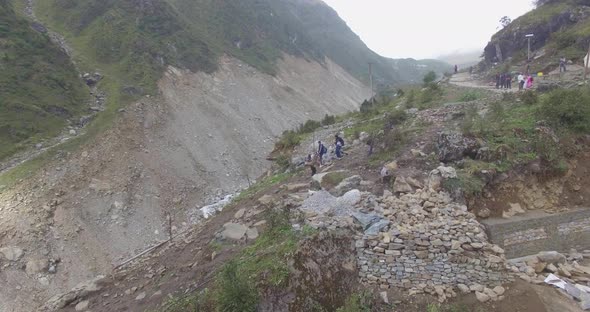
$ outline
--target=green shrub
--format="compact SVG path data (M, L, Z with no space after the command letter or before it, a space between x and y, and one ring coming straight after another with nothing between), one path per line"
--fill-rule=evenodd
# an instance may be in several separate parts
M223 312L255 312L258 301L258 294L253 282L244 274L240 272L238 263L235 261L231 261L223 267L216 280L218 289L217 298L219 310Z
M321 123L322 126L326 126L331 125L336 123L336 118L335 116L326 114L322 120Z
M392 128L393 126L398 125L404 122L408 117L407 113L403 110L400 110L396 109L388 113L385 117L385 124L388 128Z
M516 99L516 95L514 93L510 92L503 92L502 95L502 101L505 102L514 102Z
M463 102L467 102L474 101L480 98L481 96L479 92L473 91L468 91L461 95L461 96L459 99L459 101Z
M431 84L436 80L437 76L435 72L434 71L430 71L424 76L423 81L425 86L427 86Z
M526 91L520 94L520 100L526 105L532 106L537 104L539 100L538 98L538 94L535 91L529 90Z
M411 89L408 94L406 101L406 108L411 109L409 108L413 108L416 100L416 91L413 89Z
M203 291L195 294L191 294L183 297L177 297L171 298L165 301L162 306L158 311L161 312L208 312L214 310L214 303L211 301L212 297L207 288Z
M539 115L556 127L563 127L581 133L586 133L590 132L590 90L580 88L568 90L562 89L550 92L546 98L542 101L540 109L538 111Z
M300 144L301 140L301 138L296 132L291 130L286 130L288 131L284 131L282 136L279 141L275 144L275 148L279 150L282 150L291 149L296 146Z
M493 102L490 104L489 111L489 115L491 123L493 123L496 127L501 128L503 121L506 116L505 110L503 104L500 102Z
M373 109L374 105L372 101L368 101L366 100L361 104L360 109L360 113L364 115L368 115Z
M396 93L398 97L403 97L405 94L404 90L400 88L401 89L398 89Z
M286 171L291 165L291 162L289 156L281 154L276 158L275 163L279 166L279 170L282 172Z
M373 298L369 292L364 292L359 294L354 294L348 298L345 302L344 306L337 309L336 312L372 312Z
M305 124L300 125L299 130L298 128L298 133L303 134L307 133L311 133L322 126L320 122L318 121L313 120L309 120L304 123Z

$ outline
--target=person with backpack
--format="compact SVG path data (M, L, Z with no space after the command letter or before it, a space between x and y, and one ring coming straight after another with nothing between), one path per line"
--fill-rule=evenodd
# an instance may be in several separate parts
M566 72L567 70L566 65L567 61L565 57L562 56L559 61L560 69L560 73L562 72Z
M344 141L337 133L335 136L335 149L336 157L339 159L343 158L342 157L343 152L342 149L344 146Z
M318 160L317 155L314 155L308 154L305 163L306 166L310 167L311 172L311 176L314 176L317 172L317 166Z
M322 164L323 166L323 157L328 151L324 144L320 141L318 141L318 149L317 154L319 158L320 167Z

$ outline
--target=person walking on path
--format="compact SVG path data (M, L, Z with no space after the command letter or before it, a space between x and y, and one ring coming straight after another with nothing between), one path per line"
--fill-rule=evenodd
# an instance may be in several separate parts
M306 166L310 167L311 172L311 176L314 176L317 172L318 163L318 159L317 155L308 154L305 164Z
M521 72L518 76L519 90L523 90L524 89L525 79L524 75Z
M323 157L326 153L327 155L327 149L324 144L320 141L318 141L318 148L317 153L319 160L320 166L324 165L323 164Z
M506 87L507 89L511 89L512 87L511 82L512 84L512 76L509 72L505 77L506 81Z
M500 75L498 74L496 74L496 89L499 89L500 87Z
M534 80L532 76L533 75L528 75L526 81L526 89L531 89L533 86Z
M560 69L560 73L562 72L566 72L567 70L566 66L566 62L567 62L565 57L561 57L559 63Z
M342 158L343 151L342 150L344 146L344 141L337 133L335 136L335 152L338 159Z
M454 68L455 75L456 74L458 73L458 65L455 65Z
M337 159L341 159L342 157L342 144L339 142L337 142L335 146L335 152Z

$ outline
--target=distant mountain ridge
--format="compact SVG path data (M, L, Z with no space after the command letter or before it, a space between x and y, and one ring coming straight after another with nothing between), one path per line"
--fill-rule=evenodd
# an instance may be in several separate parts
M368 82L368 63L373 63L374 80L380 84L397 84L415 80L415 76L405 77L406 73L394 71L387 58L382 57L369 49L338 15L334 10L320 0L243 0L239 1L177 0L48 0L39 4L42 8L39 12L47 18L86 42L98 59L103 62L121 67L121 72L137 83L146 86L152 85L160 75L163 66L172 65L197 70L212 71L216 69L219 56L223 54L234 56L267 73L274 74L276 70L276 62L283 52L322 63L328 57L361 81Z

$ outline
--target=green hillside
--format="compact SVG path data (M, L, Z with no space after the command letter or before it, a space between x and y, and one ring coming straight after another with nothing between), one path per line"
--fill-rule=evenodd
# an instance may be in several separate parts
M11 155L28 144L44 138L55 136L64 128L68 120L80 115L87 104L87 92L78 77L75 69L67 56L57 47L51 43L47 36L32 29L28 21L16 15L10 2L6 0L0 0L0 160Z
M376 80L380 85L407 81L402 73L395 72L388 60L371 51L337 14L334 10L318 0L243 0L239 1L219 0L144 0L140 1L124 0L46 0L38 3L37 15L54 27L67 34L77 49L100 64L112 67L118 75L139 86L151 89L160 75L164 66L171 65L210 72L216 70L217 58L223 54L232 55L267 73L275 74L276 64L283 52L323 62L327 56L360 80L368 81L368 62L373 63Z

